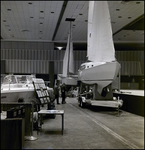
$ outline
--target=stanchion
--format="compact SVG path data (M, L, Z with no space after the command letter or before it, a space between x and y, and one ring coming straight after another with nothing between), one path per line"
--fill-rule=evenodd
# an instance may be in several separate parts
M32 123L31 132L31 136L25 136L25 140L33 141L38 139L38 138L33 136L33 115L34 106L32 101L32 112L31 110L32 114L31 116L32 116L32 118L31 118L32 122L31 125Z

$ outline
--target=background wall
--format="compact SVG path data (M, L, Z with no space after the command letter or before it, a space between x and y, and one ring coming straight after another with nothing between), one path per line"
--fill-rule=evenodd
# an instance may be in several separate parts
M19 74L38 74L39 77L43 76L44 77L45 75L49 76L49 66L50 62L54 61L54 75L62 73L62 70L63 58L65 50L54 50L54 43L42 42L29 42L7 41L1 41L1 61L4 65L5 63L5 68L1 67L1 72ZM143 81L144 77L144 51L140 50L134 51L129 50L121 51L117 51L116 49L116 59L120 62L121 66L121 87L123 88L127 88L140 89L144 88ZM87 51L85 50L75 50L74 53L74 59L75 72L77 75L77 71L81 63L85 62L86 61L86 57ZM43 80L49 80L47 79L49 78L45 79Z

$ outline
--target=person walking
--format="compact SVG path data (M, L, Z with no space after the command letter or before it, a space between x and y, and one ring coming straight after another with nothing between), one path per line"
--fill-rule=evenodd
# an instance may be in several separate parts
M54 88L54 93L56 101L57 99L57 104L61 104L59 102L59 88L57 84L56 85Z
M66 89L65 88L65 84L63 83L61 87L61 92L62 100L62 104L63 104L67 103L65 101L66 96L65 93Z

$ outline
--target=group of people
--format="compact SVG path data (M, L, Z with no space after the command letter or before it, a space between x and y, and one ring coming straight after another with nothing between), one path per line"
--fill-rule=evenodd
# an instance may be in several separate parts
M66 93L66 88L64 82L61 87L61 94L62 100L62 104L65 104L67 102L65 100L66 96L65 91ZM54 88L54 92L55 98L57 102L57 104L61 104L59 102L59 88L57 82L56 85Z

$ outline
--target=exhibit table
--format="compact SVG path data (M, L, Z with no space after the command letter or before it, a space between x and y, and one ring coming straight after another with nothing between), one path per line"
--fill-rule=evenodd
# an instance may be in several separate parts
M61 115L62 117L62 134L63 136L64 124L64 110L40 110L38 113L40 117L38 117L42 120L43 119L42 115Z

